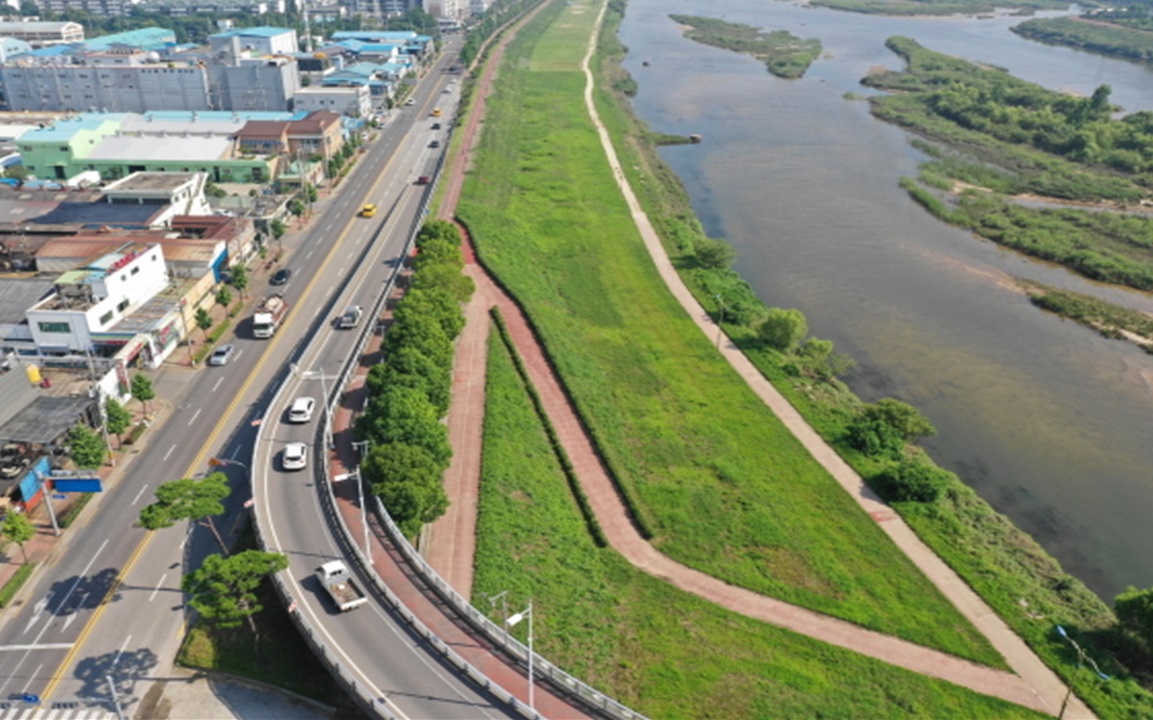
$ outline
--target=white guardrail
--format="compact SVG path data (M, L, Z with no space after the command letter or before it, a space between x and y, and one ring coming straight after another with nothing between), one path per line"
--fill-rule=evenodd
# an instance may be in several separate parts
M527 718L538 719L543 717L468 662L424 625L403 603L378 575L338 511L327 462L318 464L324 475L324 511L340 529L345 545L381 595L410 626L415 633L426 640L450 663L477 685ZM473 606L436 573L403 535L378 498L374 496L375 513L392 543L431 588L477 631L519 663L528 666L529 650ZM444 160L442 155L433 174L434 182L426 187L421 207L397 264L368 316L372 321L363 324L356 347L327 398L325 418L330 419L337 401L351 377L372 334L377 332L379 317L392 292L427 212L428 200L433 196ZM338 681L373 715L388 720L397 720L384 698L375 697L344 668L303 613L296 609L283 572L272 576L277 590L302 634L319 658L329 665ZM534 653L533 670L535 677L546 682L560 694L576 700L578 706L613 720L648 720L645 716L601 693ZM269 408L275 408L294 375L288 374L283 380L270 401ZM254 469L256 448L260 445L264 423L257 427L251 462ZM256 521L256 536L261 549L268 550L265 540ZM383 225L363 252L367 253L383 231Z

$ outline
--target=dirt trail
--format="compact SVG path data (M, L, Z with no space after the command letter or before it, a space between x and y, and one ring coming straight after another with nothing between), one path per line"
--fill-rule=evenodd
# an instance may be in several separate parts
M614 485L545 356L542 347L518 305L500 289L475 261L474 249L466 242L467 271L479 284L472 305L499 307L533 384L612 547L641 570L731 610L932 677L1054 715L1060 710L1067 688L973 591L947 567L818 435L727 338L721 350L727 360L812 454L948 598L983 632L1006 659L1014 673L996 670L733 586L674 561L658 552L638 534ZM587 65L596 44L594 31L583 65L586 76L586 103L615 176L650 255L667 286L708 338L717 337L718 328L681 281L625 178L611 141L592 103L593 79ZM439 217L452 218L492 79L493 59L481 77L457 157L450 168ZM478 432L483 423L483 378L462 379L455 380L453 407L461 412L450 414L450 433L455 422ZM459 563L471 567L475 538L462 535L475 532L475 517L463 522L458 515L445 529L455 528L456 539L448 541L444 528L435 534L438 542L452 546L451 573ZM464 498L452 498L462 514L474 513L480 463L473 478L453 478L454 487L468 487ZM1092 712L1075 696L1064 713L1067 718L1094 718ZM484 372L484 364L461 358L459 372ZM471 331L487 333L488 317L470 308L470 326L475 318L484 328ZM598 32L605 11L602 5L597 23Z

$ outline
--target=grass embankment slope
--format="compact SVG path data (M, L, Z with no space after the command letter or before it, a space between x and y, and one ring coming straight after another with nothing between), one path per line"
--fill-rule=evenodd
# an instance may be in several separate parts
M485 134L457 213L469 226L484 262L523 304L629 502L661 552L726 581L958 655L1001 666L996 653L817 464L721 358L668 293L650 261L612 176L582 101L585 80L579 67L597 10L592 3L553 6L526 27L510 45L485 117Z
M635 709L655 718L743 718L766 717L920 718L943 717L986 718L1039 717L1031 711L934 680L728 612L635 569L611 549L600 548L594 543L503 337L495 332L490 339L474 597L508 591L510 611L520 610L530 597L534 602L536 647L544 656Z
M821 42L816 39L803 39L783 29L766 33L753 26L704 17L676 14L668 16L675 22L685 27L684 36L699 43L751 55L764 63L771 74L788 79L801 78L815 59L821 55Z

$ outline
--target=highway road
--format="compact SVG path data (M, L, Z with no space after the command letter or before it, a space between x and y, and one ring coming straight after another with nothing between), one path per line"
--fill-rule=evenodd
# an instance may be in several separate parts
M397 263L427 187L414 184L418 176L431 174L444 148L430 149L429 142L446 134L431 130L433 106L445 109L445 128L457 99L457 85L443 92L456 77L440 72L455 57L456 37L415 92L416 105L393 111L385 131L372 143L308 233L286 250L293 277L284 290L292 311L272 340L252 340L246 321L237 326L236 354L228 365L191 371L170 368L185 391L162 426L154 429L115 487L110 488L67 535L65 552L38 573L21 606L6 612L0 622L0 700L27 692L42 699L44 717L66 720L71 713L113 709L113 688L126 715L131 715L172 662L186 617L179 585L183 572L218 549L212 535L200 528L178 527L149 534L135 526L137 515L161 482L210 471L209 458L227 458L233 493L217 526L234 538L251 492L248 463L258 418L279 426L265 435L273 446L289 439L311 440L320 414L309 425L281 425L281 408L266 409L271 390L292 366L335 376L352 348L355 332L334 330L332 321L349 303L370 307ZM382 698L392 696L393 712L408 717L504 717L505 713L442 665L395 618L375 604L345 615L333 614L305 578L322 559L343 554L318 513L312 471L284 474L264 456L280 494L267 493L277 508L274 525L284 541L308 611L344 650L349 667L373 667L374 677L388 677L388 687L377 688ZM322 381L297 379L302 391L320 399ZM357 218L356 211L367 201L382 209L374 219ZM262 286L249 288L253 294L268 290Z

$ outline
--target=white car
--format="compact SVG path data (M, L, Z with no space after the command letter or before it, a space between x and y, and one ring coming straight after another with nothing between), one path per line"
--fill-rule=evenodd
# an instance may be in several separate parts
M306 423L310 421L314 412L315 404L314 398L308 397L300 397L295 400L288 411L288 421L294 423Z
M284 448L282 455L282 469L287 471L290 470L301 470L305 468L307 464L307 446L303 443L289 443Z

